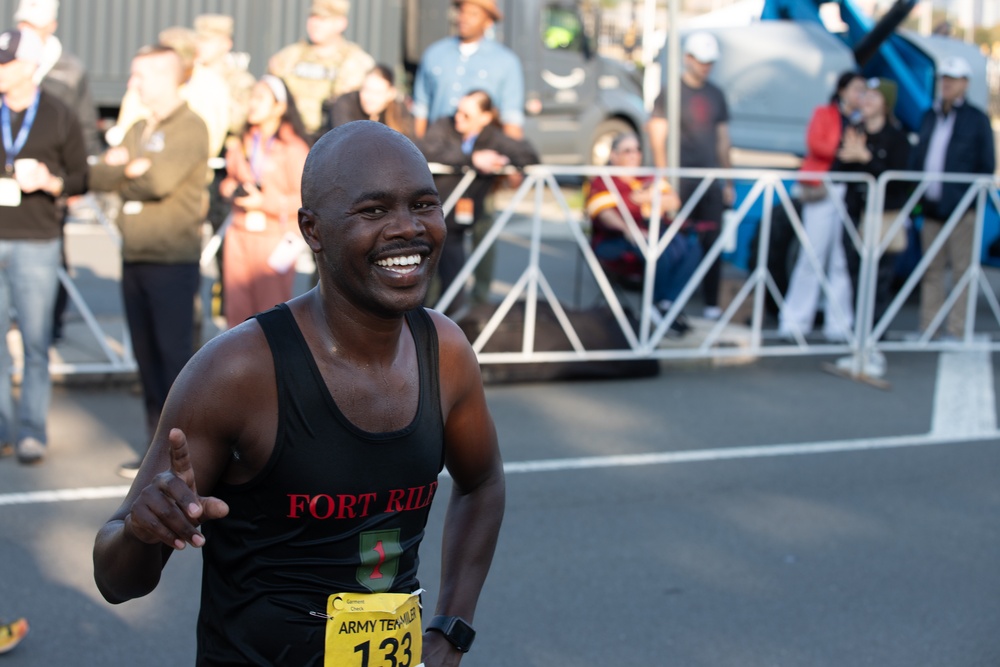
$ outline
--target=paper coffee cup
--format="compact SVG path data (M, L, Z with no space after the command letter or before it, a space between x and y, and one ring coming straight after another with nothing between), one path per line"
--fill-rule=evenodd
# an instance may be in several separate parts
M15 177L20 183L31 179L35 171L38 167L38 160L36 159L25 158L15 160L14 165Z

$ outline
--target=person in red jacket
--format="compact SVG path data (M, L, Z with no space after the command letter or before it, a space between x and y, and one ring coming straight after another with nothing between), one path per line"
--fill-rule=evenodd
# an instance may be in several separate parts
M827 277L829 288L825 302L824 335L830 342L841 342L847 339L853 326L853 290L843 243L843 223L841 215L846 187L842 184L825 185L820 181L806 179L801 185L800 196L803 202L802 220L809 243ZM836 90L829 103L814 110L807 132L807 154L800 169L806 172L836 171L838 154L846 127L861 123L860 104L867 87L865 80L859 72L849 71L839 77ZM798 333L804 336L811 332L821 291L820 277L803 245L791 275L784 305L779 317L779 334L789 339Z
M295 276L294 263L303 246L297 223L297 212L301 202L300 181L309 147L304 137L305 132L293 99L282 79L266 74L253 88L249 104L247 127L240 141L227 151L227 176L220 184L220 194L233 200L233 219L226 233L223 250L223 278L224 310L228 327L232 328L249 317L291 298Z

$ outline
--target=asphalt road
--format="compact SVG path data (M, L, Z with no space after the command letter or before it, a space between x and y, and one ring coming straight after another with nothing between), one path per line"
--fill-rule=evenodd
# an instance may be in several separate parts
M824 373L817 358L765 359L746 365L664 364L661 375L650 379L490 386L487 391L508 469L508 506L496 559L475 620L479 635L463 666L600 667L636 664L682 666L991 666L1000 664L1000 529L996 520L1000 504L996 359L986 353L889 355L888 392ZM91 553L94 535L125 493L114 468L132 457L142 438L141 403L128 385L57 386L50 420L51 458L42 466L25 469L9 458L0 462L0 617L27 616L33 631L20 648L0 658L0 665L173 666L193 664L200 575L200 554L190 548L172 558L155 593L116 607L103 602L93 583ZM443 480L421 552L427 616L434 606L447 480ZM76 273L98 315L115 314L114 275L105 253L101 262Z
M668 367L657 379L494 386L487 389L508 467L508 505L501 541L476 619L480 637L463 665L601 666L614 665L995 665L1000 663L1000 570L999 488L1000 435L987 433L969 441L927 440L935 409L936 355L890 355L891 391L883 391L820 372L815 359L766 360L738 368ZM0 460L0 614L28 616L33 630L23 645L3 658L3 665L192 665L200 578L198 553L188 548L169 562L158 590L146 598L114 607L102 601L92 581L91 550L94 533L118 503L116 498L88 499L79 491L60 501L14 493L83 489L114 491L122 482L113 472L140 437L141 405L128 387L56 389L51 420L53 452L47 464L25 469L10 459ZM425 604L433 608L445 494L440 494L422 551ZM664 456L643 463L626 457L647 452ZM825 454L809 450L809 442L834 444ZM772 457L773 445L799 445ZM530 462L548 462L533 472Z

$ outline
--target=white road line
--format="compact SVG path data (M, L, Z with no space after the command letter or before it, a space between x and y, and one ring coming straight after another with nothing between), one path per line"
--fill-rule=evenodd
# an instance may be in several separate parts
M107 487L97 487L70 489L41 491L18 493L0 494L0 506L7 505L34 504L57 502L70 502L84 500L115 498L123 498L129 490L129 486L111 486Z
M701 462L874 450L993 440L1000 440L995 407L991 356L988 351L976 352L947 352L940 354L931 431L926 434L778 445L750 446L639 454L554 459L506 463L504 467L506 474L514 474ZM129 486L110 486L20 493L0 494L0 506L64 502L125 497Z
M1000 439L1000 431L995 430L964 437L930 434L778 445L751 446L655 453L553 459L505 463L505 474L513 474L674 464L831 453L865 451L898 448L927 446ZM0 494L0 506L115 498L125 497L129 486L110 486L20 493Z
M567 470L656 465L798 455L805 455L911 447L1000 439L1000 430L959 439L931 434L793 444L738 447L643 454L544 460L511 463L505 464L505 473L551 472Z
M962 437L997 431L996 403L994 390L992 357L989 349L978 351L943 352L939 355L937 381L935 390L931 434L943 436Z

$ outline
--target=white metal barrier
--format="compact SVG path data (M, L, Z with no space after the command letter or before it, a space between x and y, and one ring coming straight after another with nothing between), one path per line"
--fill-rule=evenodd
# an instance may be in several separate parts
M527 264L473 344L482 363L513 363L642 358L712 358L825 354L853 354L856 373L861 373L864 357L873 350L897 351L981 348L1000 349L1000 343L976 334L977 295L983 294L996 321L1000 325L1000 303L986 279L980 260L985 212L989 203L1000 209L997 178L972 175L946 175L940 180L971 184L960 205L878 322L874 321L876 274L892 233L905 223L928 185L925 173L889 172L876 181L868 175L853 173L812 173L748 169L713 170L699 169L664 170L605 167L558 167L538 165L525 169L525 178L450 286L446 289L434 308L446 311L491 246L504 234L522 203L531 203ZM835 202L845 241L857 250L861 263L854 307L854 329L845 342L831 343L793 332L793 341L780 339L766 326L765 298L769 294L781 310L785 300L769 268L769 248L776 206L783 209L805 256L819 277L821 292L830 294L830 281L807 235L787 183L802 180L857 184L868 192L862 234L853 224L842 201ZM723 313L695 347L664 346L671 325L691 300L714 261L721 256L729 239L724 232L707 252L669 311L661 314L651 301L656 259L679 234L695 207L714 182L724 179L751 183L735 213L730 234L751 221L751 213L759 203L761 209L755 265ZM662 195L654 188L649 238L659 241L648 243L615 187L609 189L646 264L636 323L590 247L588 221L565 201L558 177L609 178L615 175L698 178L702 181L665 229L660 229ZM587 349L570 322L565 306L541 267L544 224L564 224L603 300L607 303L628 345L625 349ZM966 275L958 277L946 303L927 332L911 340L888 340L887 331L922 277L930 261L956 227L964 211L973 207L976 213L973 260ZM106 357L106 361L53 367L53 372L133 372L136 368L127 331L123 322L122 352L116 352L69 276L60 270L60 277ZM484 348L515 304L523 299L525 309L522 349L510 352L483 352ZM559 352L534 349L539 298L549 304L573 349ZM895 179L916 182L914 192L884 239L880 240L879 228L887 184ZM964 288L971 286L979 289L968 289L967 325L962 341L933 341L932 335ZM753 305L743 344L734 348L723 335L739 310L748 302ZM200 260L204 270L211 264L227 228L224 224L208 242ZM444 203L447 212L473 179L470 173ZM560 213L557 220L542 218L546 192ZM116 228L92 201L99 222L120 242Z
M878 321L874 321L875 300L873 290L865 308L866 345L871 349L902 351L952 349L958 346L968 349L1000 349L1000 344L993 332L984 332L977 319L978 297L983 296L993 317L992 323L1000 325L1000 307L995 291L988 281L981 262L983 245L993 239L984 239L984 225L988 208L1000 209L1000 177L969 174L946 175L932 179L947 183L967 184L968 188L954 211L945 222L939 235L928 248L924 248L921 259ZM970 211L974 213L970 266L962 276L952 276L952 283L943 304L925 331L902 341L884 339L894 319L923 278L932 260L943 251L943 247ZM878 178L875 206L876 211L883 211L887 185L894 182L913 183L913 191L881 243L867 243L869 277L874 276L879 261L886 252L889 238L907 222L932 180L928 175L918 172L885 172ZM965 291L966 301L964 331L960 341L935 339L948 313ZM872 239L879 220L868 220L873 226L865 229L867 236Z
M84 321L89 332L95 339L103 359L92 361L73 361L50 362L50 373L67 376L82 374L109 374L132 373L136 371L137 367L127 326L123 317L120 326L121 335L119 339L104 330L71 277L61 265L58 269L58 276L62 285L66 290L70 300ZM116 247L121 247L121 238L116 226L108 220L102 208L95 199L93 194L87 193L83 200L87 207L92 210L97 220L109 236L115 241Z
M482 363L513 363L640 358L710 358L820 354L853 354L855 372L861 375L864 357L876 348L896 351L950 349L999 345L974 336L975 296L970 289L967 332L961 342L930 341L932 331L915 340L881 341L887 327L923 274L931 257L957 223L963 207L974 205L977 211L974 262L937 319L938 324L965 284L981 285L995 317L1000 324L1000 307L982 272L978 249L982 244L982 227L987 201L1000 205L995 178L971 175L943 176L949 182L969 182L972 186L942 234L879 322L872 322L878 265L889 241L880 239L879 230L886 181L893 178L922 180L893 228L906 224L908 214L926 189L926 174L888 173L877 183L870 175L854 173L814 173L743 169L723 170L683 169L674 171L604 167L561 167L537 166L526 169L526 177L504 210L499 211L491 229L434 307L442 311L448 308L489 248L499 240L522 202L534 200L528 243L528 263L473 344ZM783 310L784 299L768 267L768 253L775 203L785 211L803 253L819 276L822 293L830 294L830 280L807 236L786 181L821 180L828 185L852 182L867 190L863 234L853 225L843 201L834 201L846 239L860 255L859 277L854 302L855 318L853 331L844 343L821 342L795 331L792 341L780 340L765 324L765 297L768 293ZM713 181L730 179L753 183L734 215L736 225L746 224L750 212L759 201L762 209L755 267L706 337L695 347L662 346L668 329L695 293L712 263L721 255L727 239L723 234L707 251L698 268L669 311L661 318L651 302L655 260L675 237ZM637 328L629 320L626 309L591 249L586 227L566 202L556 179L564 176L600 178L626 174L662 177L688 177L704 179L665 231L658 228L662 202L658 193L653 194L650 238L660 238L657 244L647 244L619 197L617 205L646 264ZM585 349L540 263L544 223L541 212L546 191L555 199L562 214L558 222L566 226L629 345L626 349ZM561 352L534 350L535 331L539 298L550 305L573 349ZM518 300L526 302L522 349L510 352L482 352ZM745 344L737 348L724 343L722 335L738 310L752 298L752 311Z

